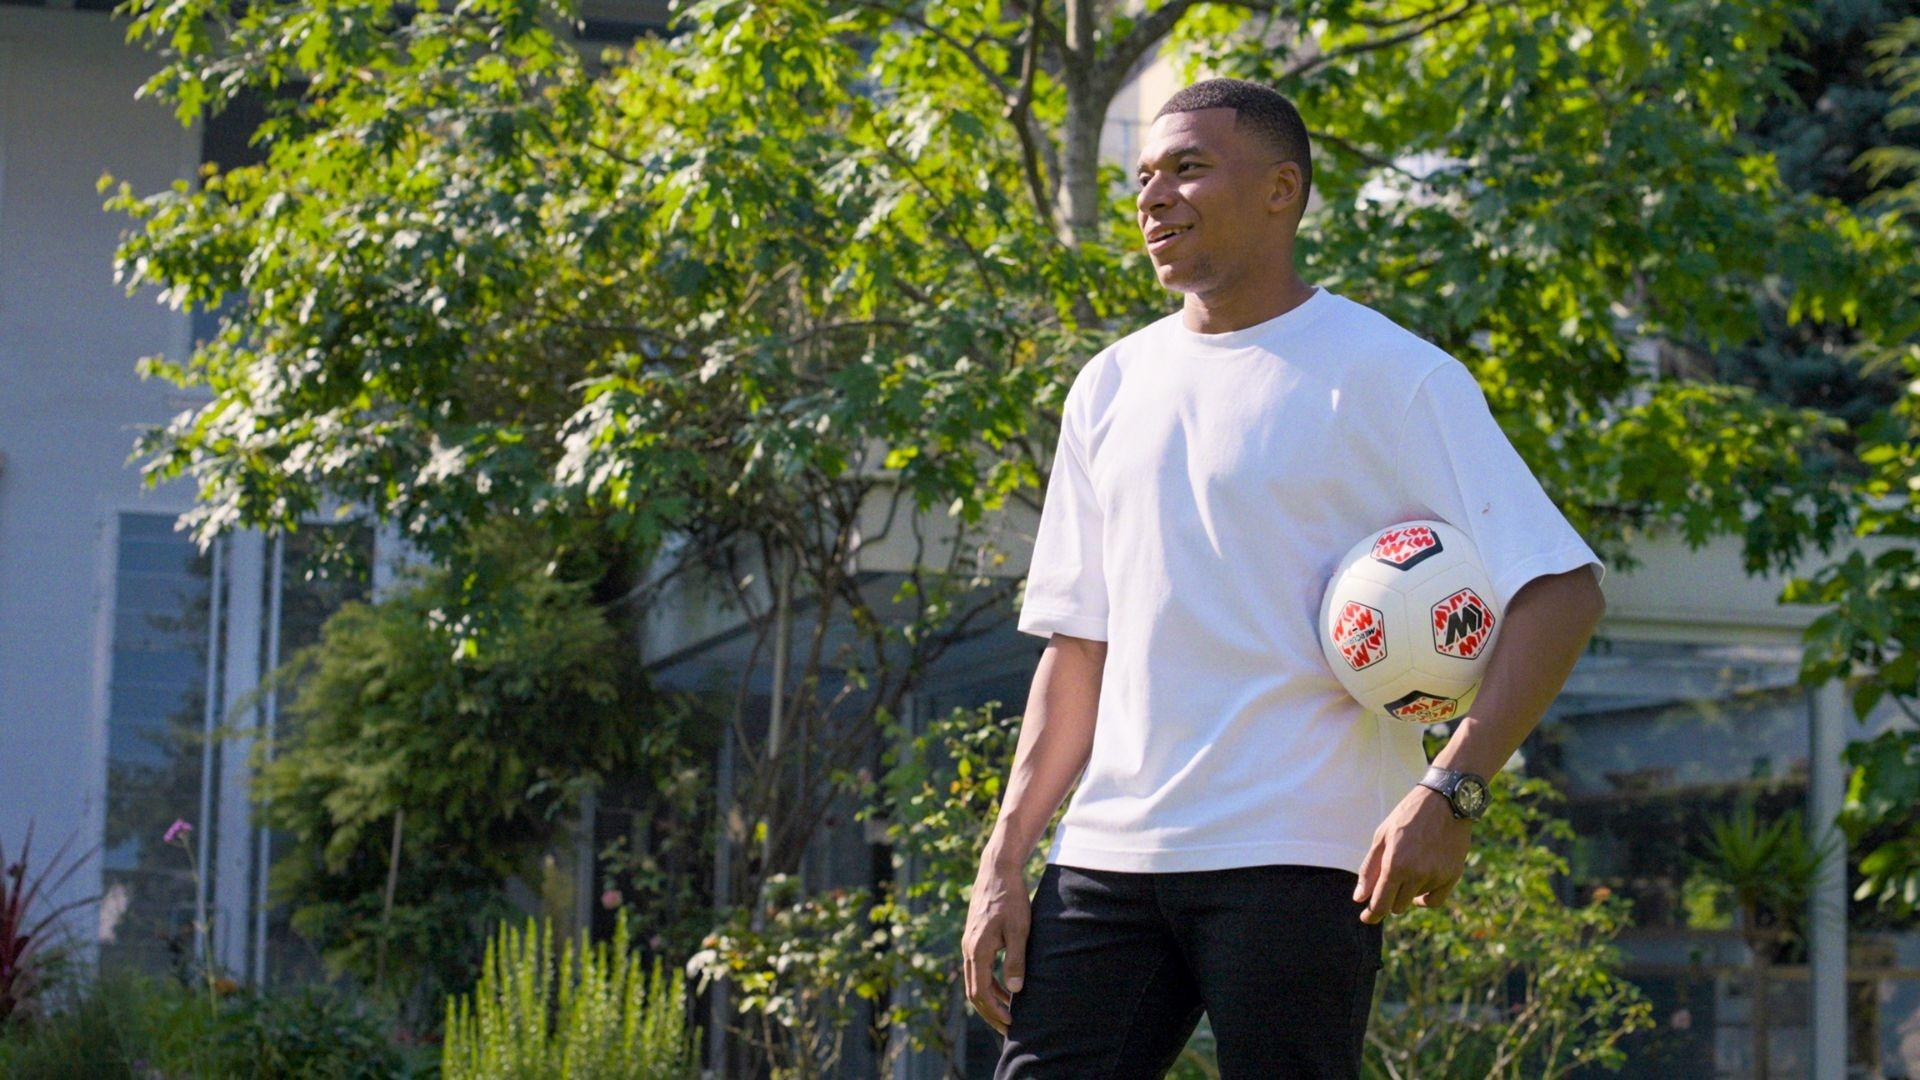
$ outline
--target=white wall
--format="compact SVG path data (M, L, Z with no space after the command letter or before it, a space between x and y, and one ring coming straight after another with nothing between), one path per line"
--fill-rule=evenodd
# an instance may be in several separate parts
M188 342L187 316L156 305L151 289L132 299L112 279L112 253L127 218L103 211L95 184L104 170L147 194L193 173L199 138L151 101L135 102L134 91L156 64L146 53L124 43L126 22L103 13L0 7L0 348L0 684L0 842L13 854L32 819L40 852L77 833L76 851L98 842L103 818L106 749L105 688L111 593L111 521L121 509L179 510L190 504L190 490L181 484L142 493L136 468L127 464L137 424L161 422L190 403L167 383L141 383L132 370L137 357L159 352L179 360ZM97 862L68 884L67 897L93 895L99 888Z

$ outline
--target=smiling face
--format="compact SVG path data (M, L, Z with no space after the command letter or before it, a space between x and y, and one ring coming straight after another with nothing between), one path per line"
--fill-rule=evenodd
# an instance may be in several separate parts
M1303 186L1299 165L1278 159L1278 151L1252 130L1236 127L1237 110L1223 107L1162 114L1151 124L1136 171L1138 225L1162 287L1203 297L1235 291L1266 275L1290 270L1292 244Z

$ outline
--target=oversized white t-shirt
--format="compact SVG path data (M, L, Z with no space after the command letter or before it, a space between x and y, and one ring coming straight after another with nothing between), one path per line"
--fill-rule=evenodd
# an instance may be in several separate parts
M1477 548L1503 609L1531 578L1593 564L1603 578L1606 568L1553 504L1493 419L1472 374L1455 358L1372 309L1322 288L1291 310L1253 326L1214 335L1190 331L1178 310L1103 349L1078 372L1068 395L1016 627L1043 638L1055 632L1108 642L1091 755L1048 850L1048 862L1120 871L1192 871L1277 862L1359 869L1376 827L1424 773L1427 762L1418 725L1365 713L1332 676L1316 636L1321 591L1343 554L1365 534L1405 519L1439 518L1465 530Z

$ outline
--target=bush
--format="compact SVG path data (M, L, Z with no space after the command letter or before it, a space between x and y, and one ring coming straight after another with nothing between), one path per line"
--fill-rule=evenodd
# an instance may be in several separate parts
M53 983L53 974L64 966L68 952L56 939L61 915L93 902L90 897L49 907L50 899L85 862L85 858L67 859L71 839L55 851L44 866L31 868L33 825L30 821L18 857L9 863L4 846L0 844L0 1032L4 1032L11 1019L24 1015Z
M388 1018L317 987L290 994L258 994L240 991L212 1001L198 988L131 972L105 976L76 992L62 1005L0 1040L0 1075L19 1080L150 1080L154 1077L259 1078L263 1080L369 1080L408 1075L405 1056L386 1037Z
M629 767L647 746L638 664L591 596L587 570L565 570L565 559L505 521L480 541L482 572L473 582L430 567L378 604L346 603L324 624L320 640L287 665L301 680L271 759L263 762L254 788L268 823L288 838L271 872L274 896L291 905L294 930L320 947L329 966L405 1003L419 1022L437 1022L441 995L470 988L489 925L511 913L503 883L531 868L596 778ZM488 605L497 629L476 653L458 648L454 628L480 604Z
M858 1019L861 1000L878 1001L887 986L893 965L886 947L896 928L884 925L889 909L874 904L868 889L836 888L815 896L802 896L798 879L782 873L767 878L760 897L760 919L751 905L729 908L724 921L703 939L703 947L688 960L688 970L698 974L700 990L718 978L732 985L732 1006L747 1022L727 1029L763 1057L774 1080L801 1080L838 1075L846 1039Z
M1622 1037L1650 1024L1650 1008L1637 989L1614 974L1618 958L1609 941L1628 922L1626 902L1604 894L1586 908L1569 908L1553 892L1568 867L1554 849L1570 840L1572 829L1549 809L1560 797L1547 782L1502 772L1490 782L1493 804L1476 829L1465 872L1445 909L1418 908L1388 919L1383 970L1367 1047L1367 1070L1374 1076L1556 1077L1582 1064L1618 1065ZM896 859L912 858L917 874L909 895L890 899L871 914L889 932L882 952L888 981L903 984L905 1003L890 1006L887 1019L907 1026L911 1044L953 1052L946 1039L960 963L958 947L980 850L998 813L1001 789L1017 741L1019 716L998 716L997 702L935 719L910 739L892 729L886 777L864 789L873 803L861 816L885 816ZM1202 1022L1170 1074L1180 1078L1218 1077L1210 1028ZM1044 865L1043 845L1028 860L1029 883Z
M552 922L529 923L520 931L503 924L487 947L481 978L472 996L447 1000L441 1075L447 1080L695 1080L698 1076L698 1027L688 1032L683 974L676 968L666 977L658 957L647 974L630 948L628 922L621 912L611 945L568 942L555 965Z
M1477 824L1464 875L1445 908L1414 908L1388 919L1383 973L1367 1043L1367 1071L1375 1076L1559 1077L1585 1064L1617 1068L1625 1058L1617 1043L1628 1033L1650 1026L1650 1007L1637 988L1616 975L1618 955L1610 940L1628 923L1627 903L1601 889L1587 906L1568 906L1554 893L1553 882L1567 873L1567 863L1554 849L1572 839L1572 828L1548 808L1561 797L1544 779L1517 779L1503 770L1491 779L1492 805Z

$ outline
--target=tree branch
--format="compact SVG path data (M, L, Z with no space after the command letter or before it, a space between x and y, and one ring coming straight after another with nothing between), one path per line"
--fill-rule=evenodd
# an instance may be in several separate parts
M1057 235L1058 229L1053 205L1040 170L1036 140L1045 138L1044 132L1035 131L1031 123L1031 106L1036 69L1041 18L1037 5L1030 19L1023 47L1019 93L1009 102L1004 117L1013 124L1021 143L1024 168L1035 207L1042 220L1054 226L1049 232Z
M1114 43L1108 55L1097 63L1093 72L1095 86L1104 92L1110 86L1115 93L1135 62L1149 49L1158 45L1197 0L1169 0L1160 7L1141 16L1129 29L1126 35ZM1270 3L1251 0L1247 3L1231 5L1252 8L1272 7Z
M1287 68L1280 76L1281 82L1301 76L1325 64L1351 56L1392 47L1423 35L1439 27L1462 17L1476 7L1476 0L1465 0L1459 7L1424 24L1399 33L1372 39L1309 58Z
M863 6L890 14L901 20L918 26L958 52L990 83L1003 99L1010 100L1015 97L1015 91L991 66L986 64L972 48L920 16L879 0L857 0Z

